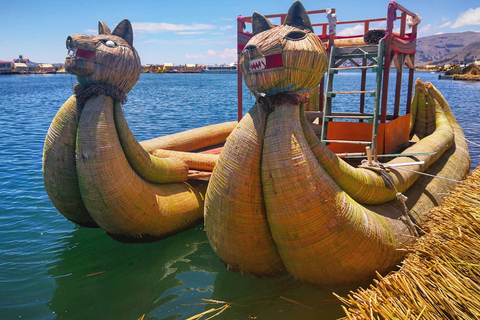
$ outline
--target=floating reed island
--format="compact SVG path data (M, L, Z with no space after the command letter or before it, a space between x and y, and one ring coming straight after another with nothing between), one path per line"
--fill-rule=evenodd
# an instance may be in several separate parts
M477 167L464 182L456 186L443 205L432 209L423 228L425 234L407 249L408 254L399 271L393 272L384 277L379 277L369 289L360 289L341 299L345 306L346 319L480 319L480 313L480 167Z

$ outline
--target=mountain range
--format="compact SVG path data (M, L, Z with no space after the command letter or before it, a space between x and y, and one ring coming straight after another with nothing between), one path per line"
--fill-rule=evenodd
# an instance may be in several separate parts
M429 36L418 38L417 43L417 49L415 57L415 61L416 65L422 65L433 64L437 65L469 63L473 62L476 59L480 59L480 32L468 31L467 32L455 33L448 33Z

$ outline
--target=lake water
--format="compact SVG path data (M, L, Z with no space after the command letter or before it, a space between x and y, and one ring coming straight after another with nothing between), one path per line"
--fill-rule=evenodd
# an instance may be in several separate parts
M0 319L96 319L137 320L145 315L144 319L185 319L218 305L205 305L203 299L211 299L230 302L232 306L215 319L335 319L344 315L332 291L345 296L353 287L320 288L298 283L288 276L278 279L257 279L240 275L226 270L209 245L202 225L162 241L150 244L124 244L116 242L98 229L88 229L75 226L56 211L44 190L41 167L44 138L50 124L58 109L71 94L76 79L70 75L22 76L0 76ZM236 120L236 75L178 74L144 74L129 95L124 110L128 123L139 141L215 123ZM425 81L432 81L448 100L468 139L480 145L480 83L438 80L436 74L422 72L415 75ZM469 144L473 167L478 165L480 150L475 144ZM335 78L341 83L355 82L358 74L351 73ZM254 102L245 90L245 112Z

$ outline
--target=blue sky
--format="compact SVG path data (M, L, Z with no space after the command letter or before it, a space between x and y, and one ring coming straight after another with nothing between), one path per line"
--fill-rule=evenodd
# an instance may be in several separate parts
M0 60L12 60L20 54L34 62L55 63L63 62L66 55L65 40L68 35L78 33L93 34L97 32L98 21L102 20L112 29L123 19L128 18L134 26L134 44L141 58L143 64L151 63L160 64L167 62L178 64L193 63L230 63L235 61L236 43L236 17L240 15L249 16L255 11L265 14L286 13L293 0L245 0L241 1L195 0L145 1L141 0L115 1L90 0L76 1L10 1L0 0L1 15L0 22ZM398 3L423 17L419 29L419 37L442 33L469 31L480 31L480 2L476 0L462 0L458 1L444 0L429 1L415 0L399 0ZM335 8L340 21L385 17L389 0L362 1L344 0L302 0L307 10ZM355 25L346 30L338 29L340 35L355 31Z

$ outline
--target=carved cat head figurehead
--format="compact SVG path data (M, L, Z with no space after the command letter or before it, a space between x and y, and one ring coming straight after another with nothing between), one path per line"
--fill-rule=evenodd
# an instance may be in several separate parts
M106 84L114 87L124 94L130 91L140 77L141 66L140 59L133 45L133 32L131 24L129 20L125 19L117 25L113 32L101 21L99 23L99 35L86 35L78 34L70 35L66 41L66 46L68 50L68 55L65 61L65 67L67 72L76 76L80 84L88 86L96 84Z
M247 44L242 53L240 61L242 73L246 84L254 94L262 93L268 95L274 95L285 92L302 94L308 97L317 87L327 68L327 58L325 50L320 40L313 32L313 28L307 13L301 2L295 1L290 8L283 25L275 27L262 15L256 12L253 15L252 20L253 36Z

